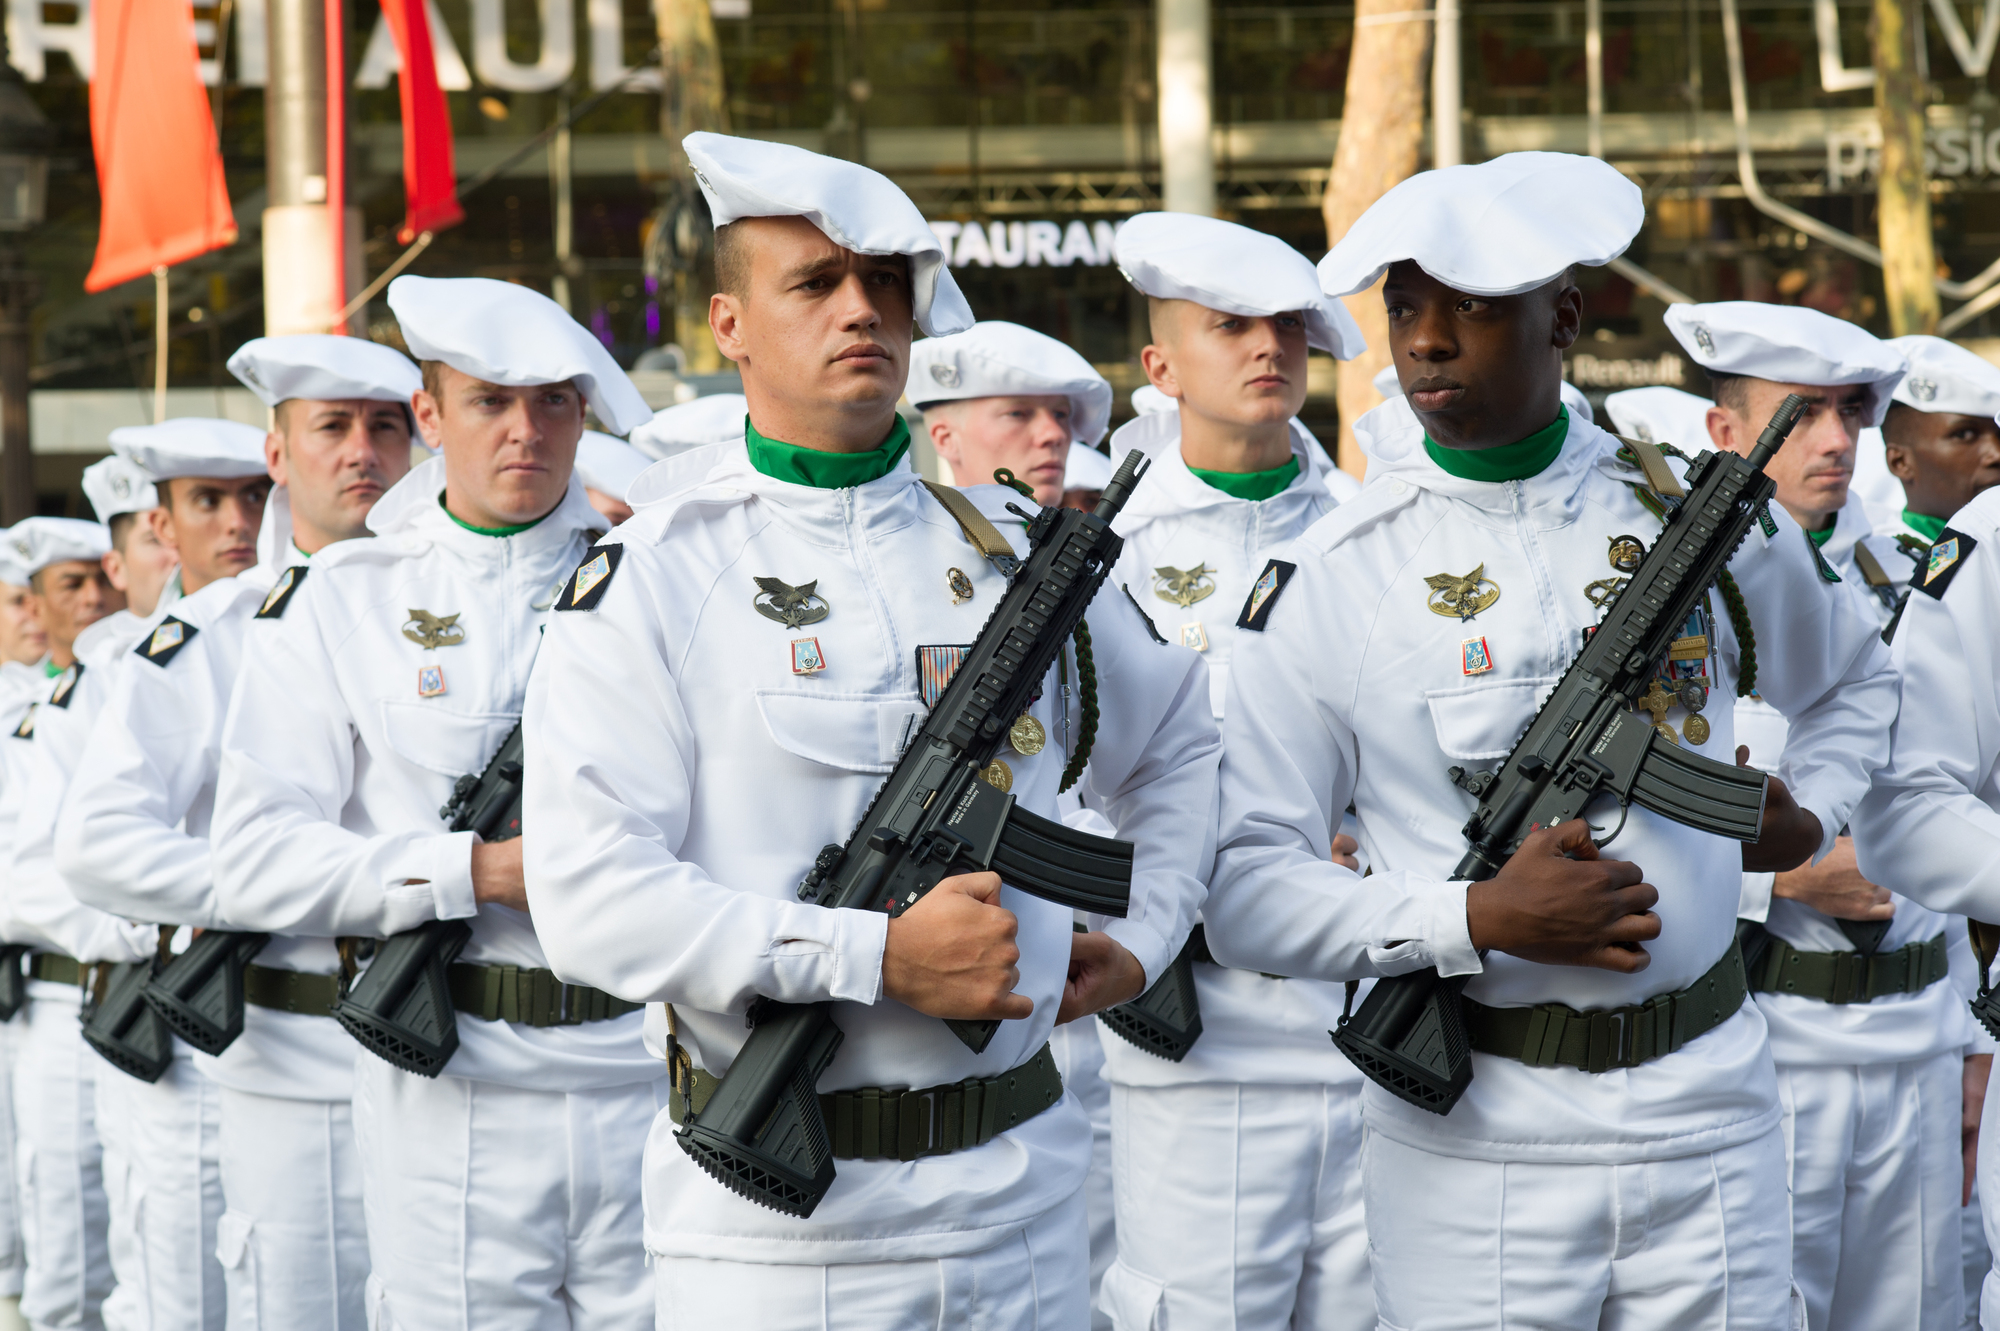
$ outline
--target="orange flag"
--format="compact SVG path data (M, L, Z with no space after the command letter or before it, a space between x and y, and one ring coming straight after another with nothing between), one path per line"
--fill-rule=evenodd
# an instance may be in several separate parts
M95 0L92 14L95 30L95 77L90 90L91 128L101 195L100 232L94 265L84 281L87 292L99 291L234 242L237 236L209 102L198 73L192 7L190 0Z

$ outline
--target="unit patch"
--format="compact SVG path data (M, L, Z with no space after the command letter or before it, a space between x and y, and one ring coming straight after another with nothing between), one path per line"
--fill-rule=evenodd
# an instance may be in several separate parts
M828 668L818 640L815 636L792 640L790 644L791 660L791 671L796 675L814 675Z
M921 646L916 647L916 661L920 696L926 708L934 708L970 649L968 644Z
M1966 558L1973 552L1977 544L1974 538L1948 527L1931 546L1926 560L1920 564L1917 575L1922 580L1915 583L1915 589L1935 599L1940 599Z
M135 653L164 668L185 644L197 635L198 629L169 615L155 629L152 634L138 644Z
M1821 578L1826 582L1837 583L1842 580L1839 574L1826 559L1818 543L1812 542L1808 534L1808 542L1811 546L1816 567Z
M607 590L623 556L625 546L621 543L592 547L558 595L554 606L557 611L594 610Z
M440 696L448 692L441 666L431 665L420 667L419 671L417 689L419 697L426 698Z
M402 629L403 636L430 651L443 646L463 644L466 637L466 629L458 623L460 612L441 617L423 609L411 608Z
M306 578L310 568L301 565L288 568L281 574L253 617L261 619L276 619L283 616L293 595Z
M759 590L752 603L759 614L794 629L823 621L830 613L830 604L816 593L817 579L794 587L775 577L757 576L753 579Z
M1209 644L1202 621L1191 621L1182 625L1180 629L1180 637L1181 645L1198 652L1206 652Z
M1236 622L1236 627L1263 632L1271 610L1297 568L1296 564L1271 558L1254 584Z
M66 710L73 698L75 687L85 670L84 662L76 661L59 677L49 700L49 704Z
M1457 617L1463 622L1473 619L1478 613L1491 607L1501 596L1497 584L1485 577L1483 563L1465 576L1443 574L1426 576L1425 581L1431 590L1426 604L1432 612L1440 615Z
M1486 639L1482 636L1464 640L1460 643L1462 672L1466 676L1474 676L1490 672L1493 668L1493 662Z
M31 704L23 718L15 730L11 732L13 737L26 740L33 740L35 724L39 704Z

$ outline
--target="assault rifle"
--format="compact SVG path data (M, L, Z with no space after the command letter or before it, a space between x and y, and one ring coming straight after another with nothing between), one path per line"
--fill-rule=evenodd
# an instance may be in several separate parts
M25 1003L27 979L23 963L31 949L27 944L0 944L0 1023L10 1022Z
M146 1083L157 1082L173 1063L172 1033L154 1010L144 1002L144 992L162 965L156 956L139 961L95 966L95 984L87 991L83 1012L83 1038L96 1052L121 1071Z
M1605 794L1705 832L1751 842L1759 835L1767 778L1759 771L1716 762L1667 742L1633 709L1659 662L1776 489L1763 470L1808 405L1804 398L1790 394L1779 407L1746 459L1724 451L1704 452L1687 474L1688 495L1671 507L1666 526L1498 771L1474 773L1453 767L1452 780L1480 800L1463 833L1471 845L1452 878L1480 882L1494 877L1530 832L1578 817L1593 800ZM1469 976L1445 978L1430 968L1377 981L1366 1001L1333 1032L1333 1040L1364 1074L1393 1094L1429 1112L1448 1114L1474 1076L1460 998Z
M244 1023L245 968L270 939L268 933L236 932L208 929L163 967L143 992L144 1001L178 1037L199 1051L212 1056L221 1054L241 1033Z
M471 938L471 926L464 919L433 920L379 943L372 962L349 991L335 1003L331 1014L363 1047L400 1069L435 1078L457 1050L459 1040L447 969ZM520 836L524 749L521 723L517 723L481 774L460 776L449 801L438 811L452 832L472 831L489 843Z
M1131 844L1081 833L1027 811L981 776L1014 723L1025 712L1123 547L1110 525L1146 468L1143 453L1129 452L1093 512L1049 507L1032 517L1011 503L1007 507L1027 521L1028 554L926 721L886 779L845 845L825 846L798 889L801 899L832 908L869 909L898 917L947 876L991 870L1015 888L1074 909L1119 917L1127 912L1132 864ZM752 1033L706 1104L675 1137L685 1151L718 1182L756 1203L792 1215L809 1217L835 1175L829 1135L816 1094L817 1082L845 1037L831 1019L829 1002L795 1005L764 999L751 1010ZM982 1052L999 1025L991 1020L946 1022L967 1048Z

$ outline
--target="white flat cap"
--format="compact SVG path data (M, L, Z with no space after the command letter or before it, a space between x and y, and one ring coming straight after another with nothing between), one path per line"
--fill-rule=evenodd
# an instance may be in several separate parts
M357 399L407 402L423 385L418 367L403 353L363 338L320 333L256 338L239 348L227 361L228 370L270 408L290 399L337 400Z
M111 547L108 531L102 524L75 519L37 516L25 519L4 531L5 558L22 575L21 582L54 563L77 560L98 561Z
M1108 426L1112 397L1111 385L1082 356L1066 344L1017 324L998 320L979 322L965 332L917 341L912 348L907 395L920 408L936 403L1006 395L1064 395L1070 400L1072 438L1090 446L1100 441Z
M608 430L623 435L650 418L651 409L597 337L574 320L558 303L525 286L487 278L434 279L407 275L392 280L387 299L412 354L420 361L436 360L486 382L516 387L571 381L583 393L600 423Z
M268 474L264 455L265 431L239 422L215 418L177 418L153 425L114 428L108 438L116 455L131 462L155 482L182 477L197 477L225 479Z
M1739 301L1672 305L1665 314L1665 325L1692 359L1712 374L1744 376L1782 383L1816 386L1871 385L1873 414L1867 424L1879 426L1905 370L1904 352L1849 322L1807 307Z
M1237 224L1195 214L1152 212L1138 214L1119 227L1114 240L1114 256L1122 274L1144 295L1162 299L1181 299L1228 313L1260 317L1301 310L1305 318L1309 345L1345 361L1365 351L1366 341L1346 308L1322 293L1310 261L1282 239Z
M2000 369L1980 356L1946 339L1923 335L1910 335L1887 340L1886 345L1904 355L1908 372L1893 393L1893 400L1921 411L2000 418Z
M682 143L717 227L745 218L802 215L838 245L860 254L908 256L916 323L930 337L962 332L974 323L972 313L947 266L942 243L913 202L890 179L867 167L788 145L705 132L687 134Z
M585 486L623 501L632 482L653 463L653 459L624 441L600 432L586 430L580 440L575 461L575 470Z
M1601 265L1622 254L1645 221L1640 189L1618 170L1595 158L1552 152L1516 152L1481 163L1421 172L1402 181L1376 201L1317 265L1320 283L1330 296L1344 296L1369 288L1392 263L1413 259L1426 274L1454 290L1483 295L1515 295L1550 282L1572 265Z
M707 445L744 439L748 400L741 394L724 393L703 396L660 410L646 423L633 430L629 437L629 445L656 460Z
M1063 484L1065 490L1085 490L1102 491L1115 474L1116 466L1110 458L1093 447L1078 443L1072 445L1067 456Z
M148 474L126 458L113 454L86 468L81 477L82 487L100 523L108 523L114 516L146 512L158 506L157 492Z
M1670 443L1691 455L1712 447L1705 416L1712 405L1711 399L1666 386L1649 386L1615 392L1606 397L1605 408L1615 433L1649 443Z
M1560 400L1573 416L1580 416L1584 421L1595 422L1594 410L1587 396L1573 384L1566 379L1561 381L1559 389ZM1404 395L1395 365L1385 367L1372 378L1371 383L1377 393L1387 400Z
M1134 412L1141 416L1178 412L1178 402L1150 384L1144 384L1131 390L1130 402Z

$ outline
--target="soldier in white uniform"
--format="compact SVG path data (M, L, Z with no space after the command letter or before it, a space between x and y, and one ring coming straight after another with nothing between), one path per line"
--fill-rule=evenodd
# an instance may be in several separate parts
M723 393L697 397L660 410L631 432L629 443L650 458L658 460L711 444L743 440L747 409L746 399L740 394Z
M398 278L388 298L425 378L413 401L418 428L443 451L409 472L367 515L374 537L322 547L278 615L255 622L244 638L239 682L225 725L211 840L219 914L232 924L302 942L284 966L331 971L333 937L392 937L434 922L468 921L470 938L445 973L458 1045L434 1080L364 1052L354 1066L353 1112L369 1243L368 1325L375 1329L643 1326L652 1295L640 1237L639 1162L647 1127L664 1097L664 1065L644 1052L638 1010L551 976L521 889L521 841L451 830L439 812L461 776L482 774L515 727L545 618L561 585L604 525L571 468L587 405L608 430L625 433L651 413L602 345L548 298L509 282Z
M1080 784L1135 847L1129 916L1075 934L1071 909L1027 897L992 874L952 874L899 917L800 903L794 887L824 844L844 842L949 672L952 652L975 639L1003 590L993 520L1029 500L1005 488L928 489L905 461L910 432L898 414L914 327L945 336L972 324L930 228L904 195L876 172L781 145L694 133L685 144L720 229L711 329L741 370L751 418L745 444L698 449L648 473L631 496L637 514L585 564L565 593L531 686L526 817L530 901L559 973L652 1003L650 1038L661 1048L670 1029L704 1074L691 1089L698 1106L741 1049L752 999L828 1003L843 1040L819 1084L832 1117L835 1178L809 1218L794 1218L732 1194L685 1155L662 1114L647 1150L647 1241L654 1258L661 1329L732 1321L769 1330L931 1325L1076 1329L1088 1324L1085 1183L1092 1133L1074 1097L1063 1095L1045 1048L1052 1025L1135 995L1179 948L1200 898L1217 741L1197 655L1154 644L1122 595L1098 595L1087 612L1099 718ZM1068 712L1080 658L1066 657L1069 686L1055 667L989 773L1025 807L1050 818L1083 723ZM885 1140L870 1103L943 1105L929 1125ZM973 1055L936 1018L1002 1019L985 1051ZM953 1115L967 1095L996 1107L990 1126Z
M398 352L358 339L312 335L252 340L231 357L231 368L273 408L272 431L251 433L248 461L286 484L272 487L254 569L219 568L204 560L183 568L189 592L157 626L178 625L178 644L127 664L110 682L108 699L70 783L55 838L59 866L77 899L127 918L209 929L227 928L214 896L209 843L221 727L238 672L245 630L260 611L282 614L284 596L272 588L286 574L295 588L311 554L336 541L365 536L368 510L410 467L409 397L421 384L416 366ZM232 1326L361 1329L367 1256L350 1114L353 1041L326 1017L335 978L309 966L322 958L333 969L329 944L279 938L266 946L247 972L244 1032L218 1057L194 1057L219 1121L220 1213L208 1222L200 1263L214 1268ZM191 1254L159 1251L149 1270L195 1270ZM154 1249L176 1237L191 1246L200 1235L188 1230L148 1237ZM147 1210L148 1226L169 1224L180 1212ZM134 1162L143 1176L159 1157L140 1151ZM158 1196L164 1181L147 1177L148 1194ZM183 1325L186 1319L156 1315L156 1323Z
M1746 993L1732 934L1742 868L1786 868L1826 852L1880 757L1865 731L1895 688L1875 626L1851 596L1830 594L1787 514L1753 526L1729 568L1755 626L1756 685L1793 719L1798 791L1770 782L1758 842L1745 846L1607 801L1583 819L1532 831L1491 881L1450 881L1474 802L1447 770L1484 768L1507 755L1661 526L1654 505L1682 485L1679 465L1635 454L1560 406L1561 354L1577 337L1582 301L1569 270L1617 256L1643 221L1638 189L1595 159L1527 152L1407 179L1371 208L1319 266L1330 296L1365 290L1383 275L1392 353L1407 393L1361 418L1355 430L1369 461L1368 487L1293 544L1298 570L1267 612L1265 631L1239 642L1227 709L1217 867L1204 913L1212 952L1233 967L1333 980L1419 970L1469 977L1463 1006L1474 1077L1449 1113L1427 1112L1373 1084L1365 1089L1365 1194L1378 1313L1385 1327L1761 1328L1794 1325L1779 1101L1762 1017ZM1704 680L1723 699L1748 682L1749 653L1720 597L1709 596L1653 677L1678 686L1656 726L1676 743L1725 763L1734 750L1728 711L1681 685ZM1373 876L1361 881L1328 857L1330 836L1351 799ZM1676 1014L1672 1039L1641 1042L1635 1015L1652 1000Z

